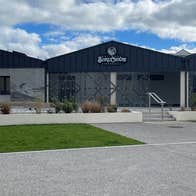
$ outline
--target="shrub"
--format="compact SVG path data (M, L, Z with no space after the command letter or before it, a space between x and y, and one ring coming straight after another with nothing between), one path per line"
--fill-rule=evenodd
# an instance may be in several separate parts
M40 114L41 113L41 109L42 105L41 101L38 97L35 102L35 109L37 114Z
M49 104L50 107L55 107L55 103L51 102Z
M100 103L96 102L91 102L91 107L90 112L95 113L100 113L102 111L102 107Z
M78 105L74 99L72 98L68 100L72 105L73 106L73 110L76 111L78 110Z
M109 105L108 107L107 105L107 112L117 112L117 106L113 105Z
M191 110L196 110L196 93L194 93L191 95L190 102Z
M62 110L63 106L63 104L58 102L56 103L55 104L55 109L56 113L58 113Z
M101 104L95 101L85 101L81 106L82 112L85 113L100 113L102 109Z
M120 111L122 112L130 112L130 110L126 108L125 108Z
M0 109L3 115L4 114L10 114L10 110L11 110L10 104L6 103L5 103L1 105Z
M73 103L69 101L65 101L63 105L63 108L62 108L65 113L71 113L72 112L74 108L73 107Z
M100 96L96 97L96 102L98 102L101 106L101 112L104 112L104 108L106 107L104 107L106 104L106 97L105 97Z
M79 108L77 103L75 102L72 103L73 107L73 109L76 113L78 111L78 107Z
M81 108L83 113L89 113L91 109L91 102L89 101L84 101L86 102L82 103Z
M185 107L180 107L180 111L185 111L186 110Z

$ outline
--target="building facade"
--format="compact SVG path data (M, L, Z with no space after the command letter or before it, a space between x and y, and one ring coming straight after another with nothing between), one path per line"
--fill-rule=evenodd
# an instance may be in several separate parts
M196 93L196 54L184 55L179 56L175 55L167 54L114 41L111 41L67 54L51 58L44 61L39 59L33 58L17 52L0 51L0 102L7 101L33 101L37 98L47 102L56 100L61 101L68 99L75 99L78 104L90 99L101 99L108 104L114 104L121 106L144 107L148 105L148 101L147 92L155 92L166 102L168 106L189 106L191 97Z

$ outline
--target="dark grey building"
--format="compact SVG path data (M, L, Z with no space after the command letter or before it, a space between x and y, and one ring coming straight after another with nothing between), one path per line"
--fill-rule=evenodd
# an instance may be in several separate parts
M104 99L106 103L116 104L119 106L147 106L147 92L156 92L169 106L188 106L191 95L196 93L196 54L186 54L182 52L180 55L171 55L114 41L101 44L71 53L55 57L44 61L34 58L29 57L24 54L14 52L0 51L0 101L31 101L37 98L46 101L58 100L62 101L73 97L79 104L86 100L100 98Z

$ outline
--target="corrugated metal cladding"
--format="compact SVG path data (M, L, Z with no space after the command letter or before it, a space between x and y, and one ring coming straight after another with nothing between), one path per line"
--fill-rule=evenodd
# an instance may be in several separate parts
M44 62L42 60L26 56L25 54L13 51L14 52L11 52L0 50L0 68L40 68L45 67Z
M193 54L186 57L186 67L188 71L196 71L196 54Z
M191 71L196 71L196 54L190 55L185 58L168 54L166 54L151 50L129 45L114 41L110 41L102 44L84 49L68 54L52 58L45 61L27 56L25 54L17 52L11 52L0 50L0 68L46 68L49 72L53 73L66 72L129 72L168 72ZM128 58L126 63L111 65L113 64L99 64L97 61L98 56L108 56L107 49L112 46L117 49L117 55Z
M176 72L186 70L185 64L185 58L180 57L172 55L162 53L151 50L146 49L121 43L114 41L112 41L84 49L68 54L60 56L55 57L47 60L48 72L108 72L140 72ZM99 64L97 61L98 56L103 56L107 55L107 49L112 46L116 48L117 54L123 57L127 57L127 62L122 64L117 64L113 65L109 64Z

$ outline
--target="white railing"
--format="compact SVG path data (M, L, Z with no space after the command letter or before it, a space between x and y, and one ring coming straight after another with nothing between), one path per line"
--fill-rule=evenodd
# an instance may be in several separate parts
M151 98L157 103L161 105L161 118L163 121L164 115L164 105L166 102L161 99L155 92L148 92L147 95L148 93L149 103L149 112L151 112Z

